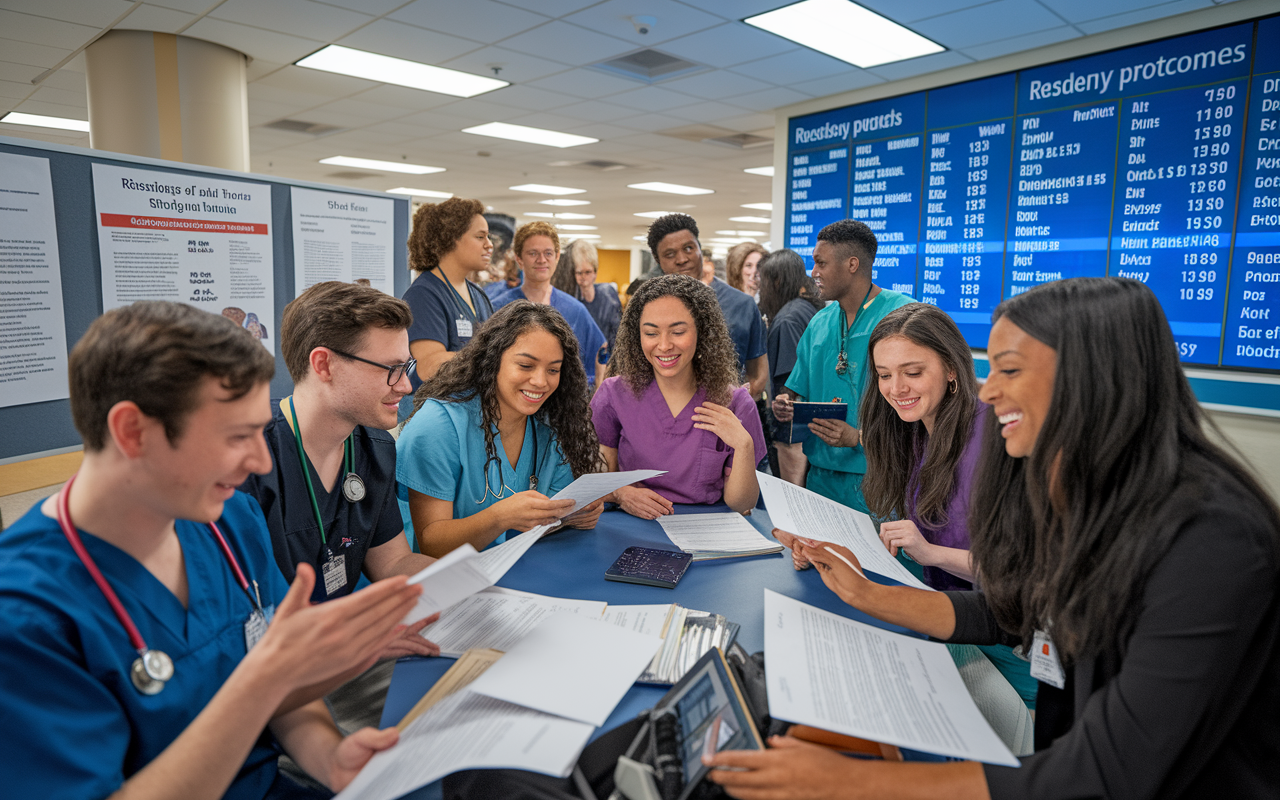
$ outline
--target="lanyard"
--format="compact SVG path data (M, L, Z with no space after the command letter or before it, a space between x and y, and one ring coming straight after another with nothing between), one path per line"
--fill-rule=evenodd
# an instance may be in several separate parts
M464 299L453 285L448 279L442 267L435 267L440 271L440 275L435 277L447 286L452 296L455 305L460 313L474 321L478 321L478 315Z
M77 530L72 522L69 506L69 495L78 473L70 478L63 489L56 507L59 526L70 545L97 585L128 635L131 645L139 654L141 660L133 666L136 673L145 667L139 666L158 654L167 664L168 674L172 675L172 662L163 654L148 648L141 634L122 603L88 552ZM230 566L240 587L259 612L263 611L257 582L247 579L229 545L214 521L207 524L217 540L224 557ZM167 679L152 675L153 680L158 681L153 691L144 690L136 674L133 680L145 694L158 693ZM149 674L153 670L147 666L146 670Z
M296 447L308 492L309 501L320 532L320 538L326 549L331 551L326 535L322 516L319 509L310 474L309 462L302 444L301 433L292 396L289 396L289 404ZM353 431L344 442L344 474L351 474L353 463Z
M492 493L496 501L503 499L503 492L509 491L513 495L517 493L505 484L505 479L502 475L502 462L496 454L486 459L484 470L485 492L481 500L475 502L481 506L489 497ZM529 417L528 422L532 432L532 460L529 487L531 491L536 491L538 487L538 479L537 475L538 463L537 424ZM492 492L489 477L489 464L498 461L500 484L498 492Z
M861 311L870 304L866 301L874 287L872 283L859 305L855 310L854 318L849 324L847 328L842 328L842 336L835 369L837 375L844 376L849 368L849 364L846 352L847 339L853 328ZM850 378L845 378L856 396L858 392L853 386Z

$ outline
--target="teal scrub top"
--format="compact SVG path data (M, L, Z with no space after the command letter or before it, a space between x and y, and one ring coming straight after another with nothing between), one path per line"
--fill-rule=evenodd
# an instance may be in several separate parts
M552 430L534 417L527 418L525 438L516 467L512 468L505 455L500 434L496 433L494 438L497 460L488 462L488 492L485 483L486 457L479 397L466 401L427 400L405 426L396 444L397 462L396 471L398 501L406 532L412 543L414 530L408 503L408 489L442 500L452 501L455 519L465 518L517 493L528 490L537 463L538 491L550 497L571 483L574 477ZM498 536L493 544L504 542L511 531ZM535 429L537 453L533 453Z
M829 402L836 398L849 404L846 420L853 427L858 427L858 405L866 386L869 337L876 326L891 311L914 302L908 295L882 289L865 308L860 310L851 329L840 304L831 302L814 315L797 345L796 362L785 386L807 401ZM803 444L804 453L814 465L833 471L866 474L866 460L862 447L831 447L815 436L810 436ZM849 367L844 376L836 373L836 364L843 339Z

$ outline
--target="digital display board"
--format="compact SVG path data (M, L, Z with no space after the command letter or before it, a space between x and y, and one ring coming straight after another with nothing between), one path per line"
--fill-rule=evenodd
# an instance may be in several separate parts
M1122 276L1144 281L1161 300L1184 364L1280 370L1280 17L1272 17L962 83L790 119L784 241L810 263L820 228L844 217L867 222L881 242L872 271L876 283L937 306L953 317L972 346L985 348L991 312L999 302L1047 281L1084 276Z

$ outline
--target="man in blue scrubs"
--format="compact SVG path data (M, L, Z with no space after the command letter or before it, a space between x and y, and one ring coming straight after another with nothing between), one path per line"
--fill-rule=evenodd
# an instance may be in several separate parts
M298 563L310 564L318 576L312 600L321 602L351 594L362 574L375 581L395 575L413 575L435 560L413 552L404 534L396 499L396 444L387 430L396 425L397 405L409 392L413 367L407 332L413 320L406 302L372 288L333 281L312 285L286 307L281 324L281 351L295 385L293 395L275 404L264 432L273 467L268 473L251 475L240 489L258 500L266 519L277 564L287 581L293 579ZM383 656L438 655L438 648L417 633L430 619L412 625Z
M768 368L765 327L757 305L751 297L713 276L708 283L715 292L736 348L741 370L752 398L759 398L766 388L768 381ZM649 228L648 243L650 251L665 274L686 274L703 281L703 254L698 239L699 231L694 218L684 214L669 214L655 220Z
M268 387L274 361L261 344L231 320L176 303L142 302L106 313L92 324L69 357L70 405L86 453L78 475L55 496L30 510L0 538L0 674L0 718L6 731L4 794L42 799L103 797L125 788L131 797L262 798L296 792L276 770L277 744L310 774L335 791L346 785L371 755L395 743L396 732L367 729L343 738L316 697L366 666L394 639L420 591L398 577L331 604L309 604L315 574L306 566L288 588L273 563L258 505L234 488L249 475L271 467L260 431L270 418Z
M813 435L804 442L803 449L810 462L806 488L865 513L870 513L860 488L867 468L858 427L858 404L866 388L869 336L881 319L892 310L913 302L911 297L873 285L871 271L878 245L875 235L866 224L856 220L843 220L826 226L819 233L813 255L813 277L827 305L813 316L797 346L796 363L786 382L786 392L775 398L772 406L775 418L784 423L792 418L791 400L837 401L849 404L845 420L816 420L808 425Z

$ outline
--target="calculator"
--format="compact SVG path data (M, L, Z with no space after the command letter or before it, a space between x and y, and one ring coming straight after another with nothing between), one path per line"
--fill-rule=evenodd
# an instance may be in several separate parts
M605 573L605 579L610 580L662 587L674 589L692 561L692 555L684 552L633 546L626 549Z

